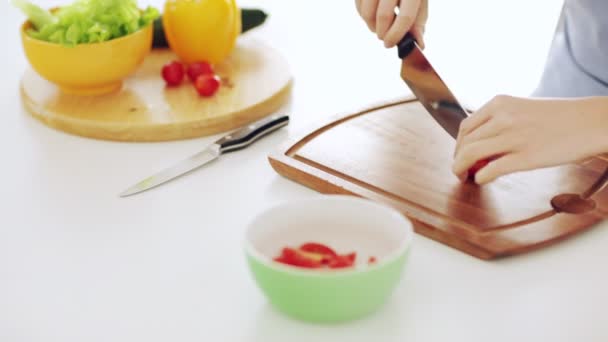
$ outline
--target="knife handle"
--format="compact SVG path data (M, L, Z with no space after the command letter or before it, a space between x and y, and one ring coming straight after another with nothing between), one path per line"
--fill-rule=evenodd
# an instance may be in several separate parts
M242 149L250 145L260 138L289 124L290 119L288 115L273 115L273 116L266 118L251 124L222 138L216 142L220 147L220 151L224 153Z
M408 32L402 40L397 44L398 50L398 55L400 59L402 59L408 55L413 49L416 43L416 41L413 35L409 32Z

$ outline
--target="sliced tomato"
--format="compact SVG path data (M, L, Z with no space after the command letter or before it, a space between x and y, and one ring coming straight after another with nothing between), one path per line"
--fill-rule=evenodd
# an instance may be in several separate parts
M318 268L322 266L321 261L322 260L309 257L305 255L297 250L292 248L287 247L282 249L282 255L277 259L281 260L280 262L294 266L306 268Z
M308 268L320 268L324 267L333 268L344 268L354 266L357 256L356 252L341 255L336 253L334 249L323 244L314 242L303 243L299 248L284 247L280 255L274 259L275 261L294 266Z
M357 253L353 252L344 256L352 263L354 263L356 259L356 254Z
M356 253L349 253L351 254L343 255L339 255L331 260L330 261L328 265L329 268L344 268L351 267L354 265L356 258Z
M299 248L300 250L311 253L320 254L320 255L333 257L337 256L337 253L331 248L323 244L319 243L310 242L308 243L302 244Z

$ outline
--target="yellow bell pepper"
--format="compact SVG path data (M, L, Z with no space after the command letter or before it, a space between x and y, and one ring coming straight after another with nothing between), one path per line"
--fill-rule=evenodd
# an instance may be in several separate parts
M234 48L241 31L241 14L235 0L166 0L163 15L163 25L169 46L184 63L203 62L214 64L221 62L230 55Z

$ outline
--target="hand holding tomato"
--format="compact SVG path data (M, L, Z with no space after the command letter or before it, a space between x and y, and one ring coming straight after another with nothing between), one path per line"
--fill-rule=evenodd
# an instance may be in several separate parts
M516 172L554 166L582 160L608 152L608 121L606 115L608 104L608 97L599 97L556 99L535 99L498 96L484 106L461 124L460 131L457 142L453 172L461 177L475 164L482 160L488 160L487 165L477 171L475 175L476 184L485 184L501 176Z

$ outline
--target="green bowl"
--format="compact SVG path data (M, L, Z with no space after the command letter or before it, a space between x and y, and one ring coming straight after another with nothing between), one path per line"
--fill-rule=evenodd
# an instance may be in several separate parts
M395 209L367 200L348 196L329 195L290 202L268 209L256 217L248 227L245 245L245 251L251 272L257 284L273 306L291 317L310 322L342 322L361 318L377 311L388 301L400 281L414 235L411 222ZM305 269L279 263L273 260L285 246L296 247L306 242L320 242L335 248L338 253L357 252L357 265L347 269ZM372 256L377 258L377 263L369 264L368 260Z

